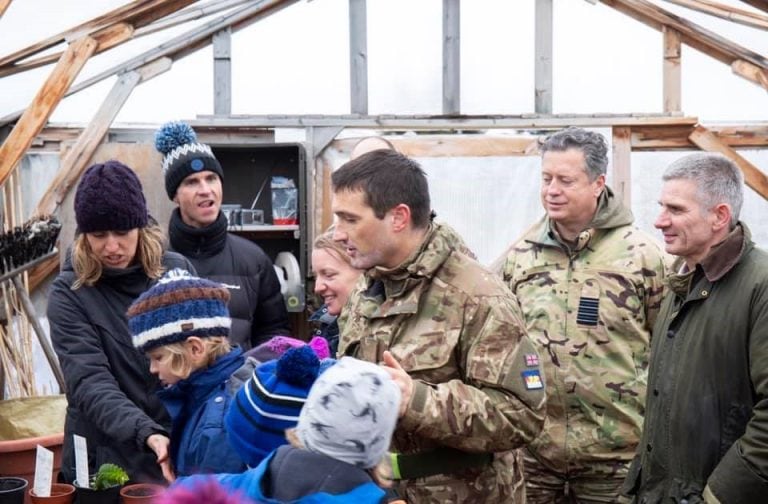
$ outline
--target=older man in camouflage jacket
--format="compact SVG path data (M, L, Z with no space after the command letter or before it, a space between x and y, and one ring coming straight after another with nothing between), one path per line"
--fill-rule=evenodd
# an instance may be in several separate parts
M431 222L428 187L424 173L416 162L394 151L376 150L349 162L333 174L333 210L337 218L334 237L345 245L354 266L367 272L352 294L340 317L340 353L384 364L400 387L403 399L392 447L398 454L392 468L399 493L410 503L479 502L524 502L515 454L511 450L531 441L541 430L545 397L538 356L527 336L517 302L501 281L461 251L455 233Z
M632 226L633 216L605 184L608 151L603 136L574 127L551 135L543 145L541 199L547 215L515 244L504 263L503 277L520 302L529 334L542 356L547 385L547 418L541 435L523 451L528 503L615 502L641 433L646 386L650 333L662 299L665 271L664 256L654 239Z

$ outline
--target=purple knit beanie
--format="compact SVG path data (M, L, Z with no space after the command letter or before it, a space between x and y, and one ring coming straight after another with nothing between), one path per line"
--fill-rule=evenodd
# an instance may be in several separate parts
M103 164L96 164L89 167L83 175L76 191L74 207L78 231L84 233L103 231L126 231L136 228L146 227L148 223L148 214L146 202L141 183L132 169L115 160L110 160Z

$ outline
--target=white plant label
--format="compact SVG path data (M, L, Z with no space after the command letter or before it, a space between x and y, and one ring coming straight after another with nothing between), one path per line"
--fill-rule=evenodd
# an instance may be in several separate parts
M51 492L52 477L53 469L53 460L54 456L53 452L37 444L35 472L33 491L37 496L44 497L49 497Z
M79 435L73 434L76 466L76 481L78 486L88 488L90 483L89 476L88 464L87 443L85 438Z

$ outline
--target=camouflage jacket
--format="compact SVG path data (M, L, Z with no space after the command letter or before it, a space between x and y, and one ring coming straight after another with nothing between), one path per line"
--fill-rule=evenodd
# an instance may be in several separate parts
M437 224L431 226L421 247L394 271L375 268L368 271L351 295L339 319L341 334L339 353L375 362L381 361L383 351L389 349L414 380L414 392L406 414L400 420L393 439L393 450L400 453L421 453L440 447L449 447L468 452L504 452L530 442L541 430L545 399L537 355L525 332L518 304L501 281L457 249L453 234ZM508 453L498 453L492 463L446 475L437 475L405 481L399 489L408 502L513 502L516 480L513 457Z
M620 477L625 473L641 434L646 387L650 335L664 291L665 255L651 236L633 227L631 213L606 186L593 222L578 238L573 248L562 243L546 217L519 240L508 256L503 269L504 279L519 300L530 336L542 357L547 386L547 416L542 434L529 447L531 454L550 470L563 475L611 475Z

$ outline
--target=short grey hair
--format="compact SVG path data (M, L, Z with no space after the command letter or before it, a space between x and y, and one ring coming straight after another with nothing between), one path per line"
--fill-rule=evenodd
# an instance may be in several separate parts
M606 174L608 163L608 149L606 140L601 134L574 127L570 127L553 134L547 137L540 147L540 151L542 155L550 151L565 151L569 149L577 149L583 152L586 166L585 169L590 181L594 181L598 176Z
M673 162L665 171L661 180L665 181L681 179L696 181L698 199L703 210L710 210L719 204L726 203L732 208L731 229L738 222L744 196L744 179L740 168L731 160L720 154L700 152L688 155Z

